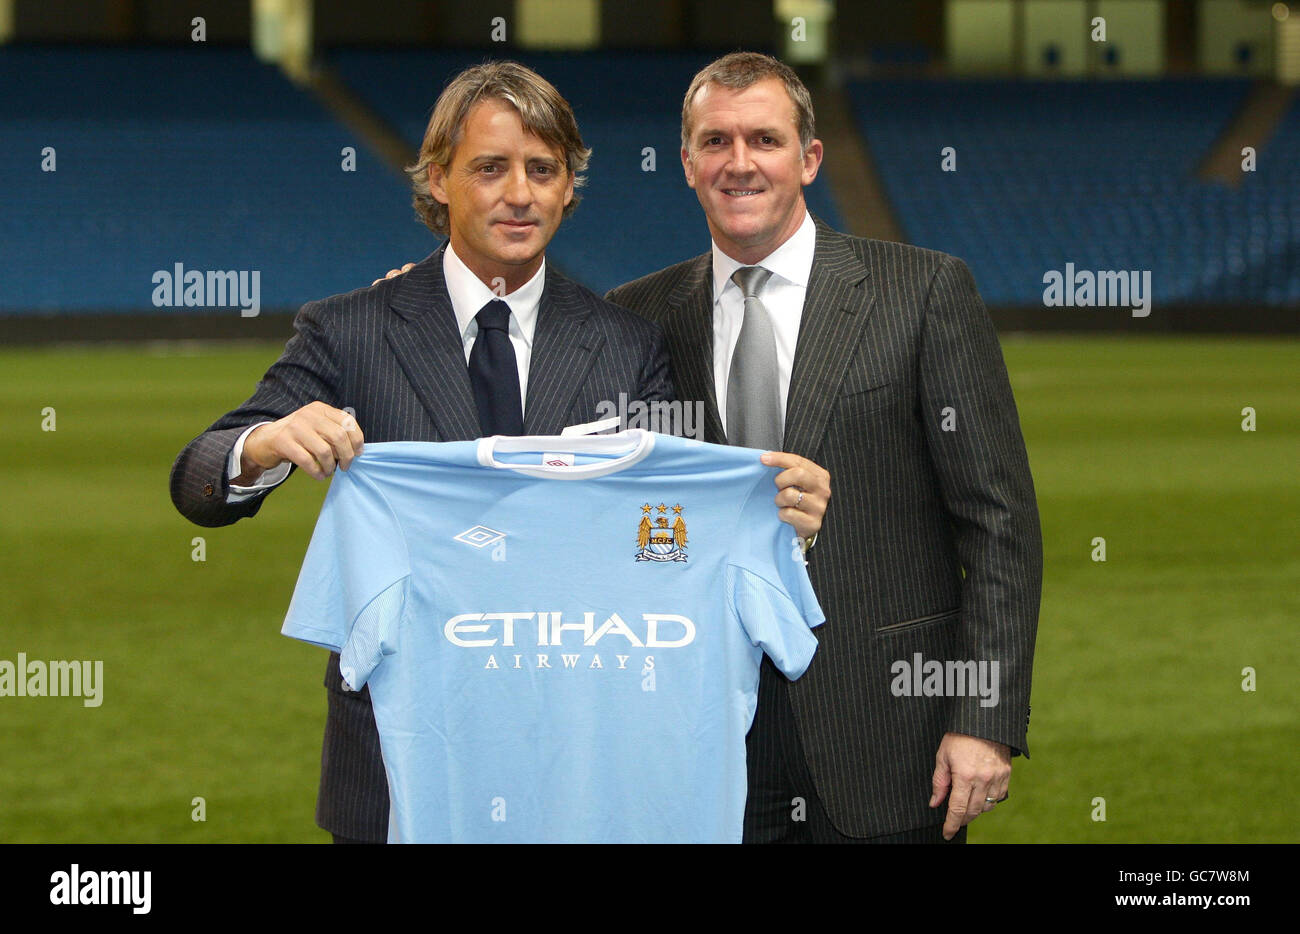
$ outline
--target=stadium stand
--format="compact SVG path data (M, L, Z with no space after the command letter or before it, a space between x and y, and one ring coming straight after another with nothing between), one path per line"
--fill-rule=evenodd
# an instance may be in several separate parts
M305 301L362 286L398 261L422 258L437 244L411 211L407 181L307 92L241 48L143 49L14 46L0 49L0 203L8 222L0 248L0 313L150 310L157 269L258 270L263 310L292 310ZM1288 305L1300 302L1300 187L1293 178L1300 151L1300 97L1237 187L1196 179L1195 168L1251 87L1241 79L1079 82L881 79L851 82L846 93L908 241L965 257L990 306L1039 306L1046 269L1151 269L1156 303ZM708 240L694 194L682 182L677 151L681 94L691 75L711 53L548 53L517 55L552 80L573 103L592 156L583 203L553 242L548 254L560 269L599 291L695 254ZM486 58L486 52L335 49L325 57L334 74L416 151L436 94L455 71ZM824 176L808 191L811 208L833 225L843 227ZM956 149L957 172L939 171L940 149ZM356 172L341 171L342 148L356 148ZM57 172L40 171L44 147L54 147ZM642 171L647 147L654 147L655 171Z
M258 270L263 310L291 310L307 300L357 288L400 261L425 257L438 242L414 217L406 179L384 163L310 95L242 49L181 50L18 46L0 50L0 201L7 221L0 257L0 312L149 311L157 270ZM593 157L584 202L548 251L557 266L599 292L693 254L707 245L707 231L693 195L681 180L678 133L681 94L691 74L711 56L626 56L602 53L589 56L530 56L526 59L571 97ZM455 70L484 59L484 54L338 51L331 58L346 83L399 130L415 153L436 95ZM810 201L833 224L838 217L822 182ZM57 171L40 171L43 147L54 147ZM344 146L356 148L356 172L341 171ZM646 146L655 147L656 172L641 171Z
M296 309L302 302L366 285L398 258L426 255L437 241L413 216L407 185L308 95L295 87L275 68L258 63L248 50L216 47L196 50L45 47L0 48L0 203L6 223L0 242L0 312L151 311L155 270L259 270L262 309ZM356 172L341 171L343 147L356 148ZM54 147L57 171L41 172L42 148ZM181 307L166 311L196 313L203 309Z
M887 192L909 242L965 257L989 305L1027 306L1042 303L1043 273L1073 263L1076 269L1149 269L1156 303L1250 303L1280 305L1300 303L1300 188L1294 177L1300 159L1300 103L1294 104L1258 157L1258 172L1244 173L1237 189L1196 179L1196 165L1240 105L1250 86L1245 79L1197 79L1153 81L1035 82L1004 80L888 80L852 82L848 90L855 116L877 162ZM941 149L956 150L956 172L940 171Z

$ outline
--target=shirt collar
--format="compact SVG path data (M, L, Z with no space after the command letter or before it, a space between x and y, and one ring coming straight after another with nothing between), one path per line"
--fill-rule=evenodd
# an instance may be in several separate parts
M798 230L775 250L755 264L769 270L775 275L794 285L806 288L810 277L816 242L816 227L810 214L805 210L805 217ZM712 246L713 299L717 303L735 271L745 265L724 253L715 242Z
M448 241L443 258L444 277L462 339L480 309L498 297L507 304L527 343L531 344L535 328L541 296L544 288L546 267L544 258L537 272L526 284L504 296L497 296L472 272L456 254Z

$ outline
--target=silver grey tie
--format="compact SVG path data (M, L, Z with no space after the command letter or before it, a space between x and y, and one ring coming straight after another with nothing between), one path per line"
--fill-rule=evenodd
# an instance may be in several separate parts
M727 387L727 436L729 444L765 450L781 450L782 432L775 333L769 312L757 295L772 273L768 270L754 265L738 268L731 278L744 294L744 318L730 366Z

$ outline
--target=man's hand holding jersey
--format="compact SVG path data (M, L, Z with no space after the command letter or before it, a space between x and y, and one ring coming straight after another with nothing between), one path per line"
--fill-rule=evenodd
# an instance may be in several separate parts
M778 490L775 501L779 509L779 519L793 526L805 544L805 549L810 546L820 530L831 492L829 472L810 460L789 452L766 452L761 459L765 465L784 468L774 479Z
M255 481L265 471L289 461L316 479L323 480L332 474L336 465L346 470L354 458L361 453L364 439L356 420L347 412L315 400L278 420L260 425L247 435L241 454L240 463L241 475L233 483L244 486Z

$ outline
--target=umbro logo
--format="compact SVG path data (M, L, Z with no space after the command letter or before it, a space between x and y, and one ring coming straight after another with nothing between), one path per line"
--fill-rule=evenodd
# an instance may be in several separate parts
M480 525L476 525L454 536L455 540L472 546L476 548L482 548L497 543L506 537L505 533Z

